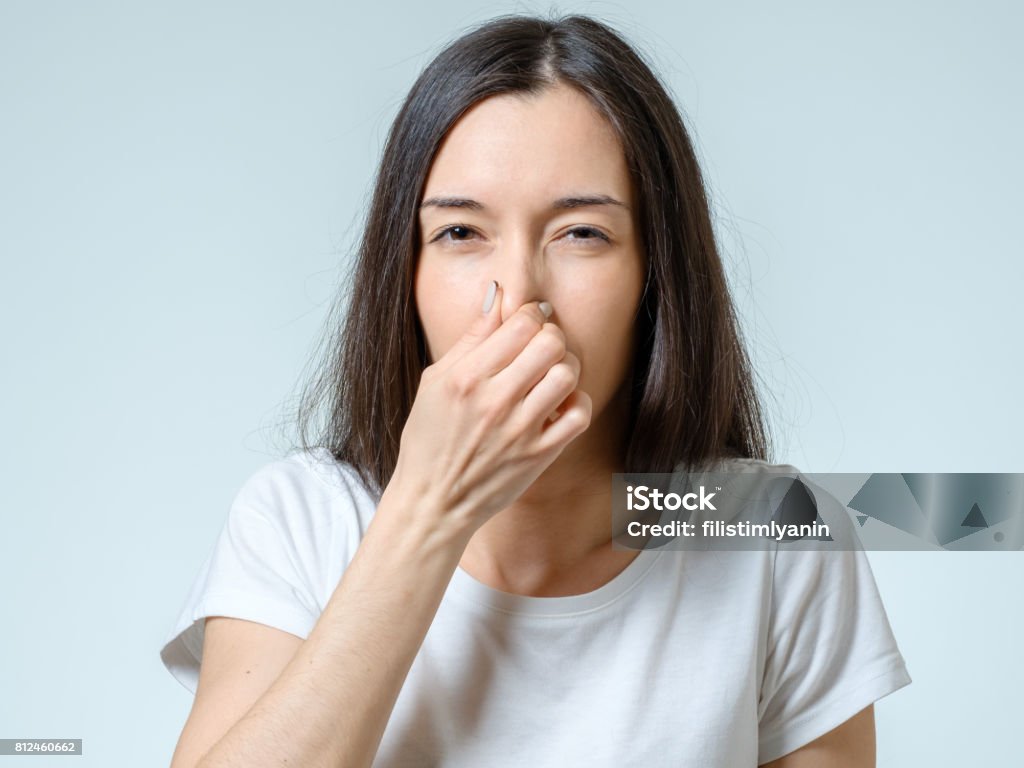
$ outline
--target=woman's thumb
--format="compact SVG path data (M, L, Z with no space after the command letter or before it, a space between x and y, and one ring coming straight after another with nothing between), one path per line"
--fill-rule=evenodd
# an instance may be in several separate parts
M496 280L491 280L480 306L481 312L470 325L465 334L460 338L449 352L452 359L457 359L481 342L497 329L502 323L501 316L502 289Z
M500 297L501 288L497 281L493 279L489 282L487 292L482 303L482 314L489 319L492 316L500 315ZM499 309L495 311L496 304Z
M490 280L481 308L481 314L471 326L469 331L470 335L476 336L478 341L490 335L501 323L502 288L496 280Z

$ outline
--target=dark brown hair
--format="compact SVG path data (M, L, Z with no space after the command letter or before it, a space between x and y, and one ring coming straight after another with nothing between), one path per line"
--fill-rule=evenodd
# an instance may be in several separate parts
M637 318L625 472L667 472L728 456L768 459L768 437L713 230L705 184L680 113L649 65L617 32L593 18L575 14L552 19L513 15L494 18L458 38L438 54L415 81L392 125L383 152L349 289L335 306L335 317L347 301L343 323L330 317L324 359L302 394L297 417L302 448L326 447L336 459L351 464L369 486L384 489L396 465L401 435L428 358L412 292L420 237L417 210L432 161L449 128L474 104L495 94L536 93L558 81L574 87L588 97L614 128L622 143L639 202L640 236L649 270ZM327 419L310 439L313 418L325 406Z

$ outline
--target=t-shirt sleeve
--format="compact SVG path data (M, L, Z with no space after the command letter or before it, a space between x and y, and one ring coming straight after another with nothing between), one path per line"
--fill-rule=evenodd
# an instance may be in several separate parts
M280 460L263 467L248 479L234 498L218 537L192 584L182 609L160 651L161 660L172 675L194 695L198 684L206 617L219 615L244 619L274 627L303 638L307 637L321 614L314 584L315 564L310 562L316 552L309 544L316 537L307 512L300 508L304 501L295 476L300 469L296 463Z
M766 656L758 708L759 722L759 765L800 748L831 730L874 702L912 682L890 626L867 556L862 548L845 546L841 549L789 549L783 544L776 550ZM830 508L822 517L845 542L857 539L848 516L839 500L816 491L819 509Z

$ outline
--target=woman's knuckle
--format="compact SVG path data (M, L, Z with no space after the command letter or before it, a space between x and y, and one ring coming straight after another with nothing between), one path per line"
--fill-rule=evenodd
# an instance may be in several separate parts
M566 351L564 338L553 332L549 332L545 330L538 337L538 342L541 346L545 354L561 359L564 355Z
M574 387L577 379L575 371L566 365L558 364L550 369L549 374L553 380L553 382L559 390Z
M517 333L527 336L529 338L537 334L542 329L542 324L535 318L528 313L520 312L510 320L515 323L514 328Z
M460 400L465 399L472 395L476 390L479 382L473 373L463 370L453 371L447 378L446 383L448 393L453 397Z
M589 422L589 415L578 409L569 409L560 417L560 421L564 419L568 426L574 430L586 427Z
M566 337L564 332L561 327L553 323L544 323L543 330L549 334L559 339L560 343L564 346L566 342Z

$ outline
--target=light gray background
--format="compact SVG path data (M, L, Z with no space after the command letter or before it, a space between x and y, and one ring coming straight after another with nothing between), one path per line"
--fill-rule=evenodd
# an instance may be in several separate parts
M157 651L221 525L231 499L248 474L279 454L274 431L311 351L357 226L386 128L421 66L465 25L503 12L551 9L547 4L371 3L354 12L340 3L4 2L0 6L0 236L3 339L0 575L5 609L0 644L0 737L82 737L85 757L32 759L32 765L166 765L192 700L161 666ZM639 2L563 3L556 10L590 12L615 25L651 56L683 108L711 185L722 243L756 363L776 397L768 403L783 459L809 471L1021 471L1021 250L1014 226L1022 208L1021 10L1010 3ZM1020 756L1024 554L872 553L870 558L914 684L878 704L879 765L1008 765Z

